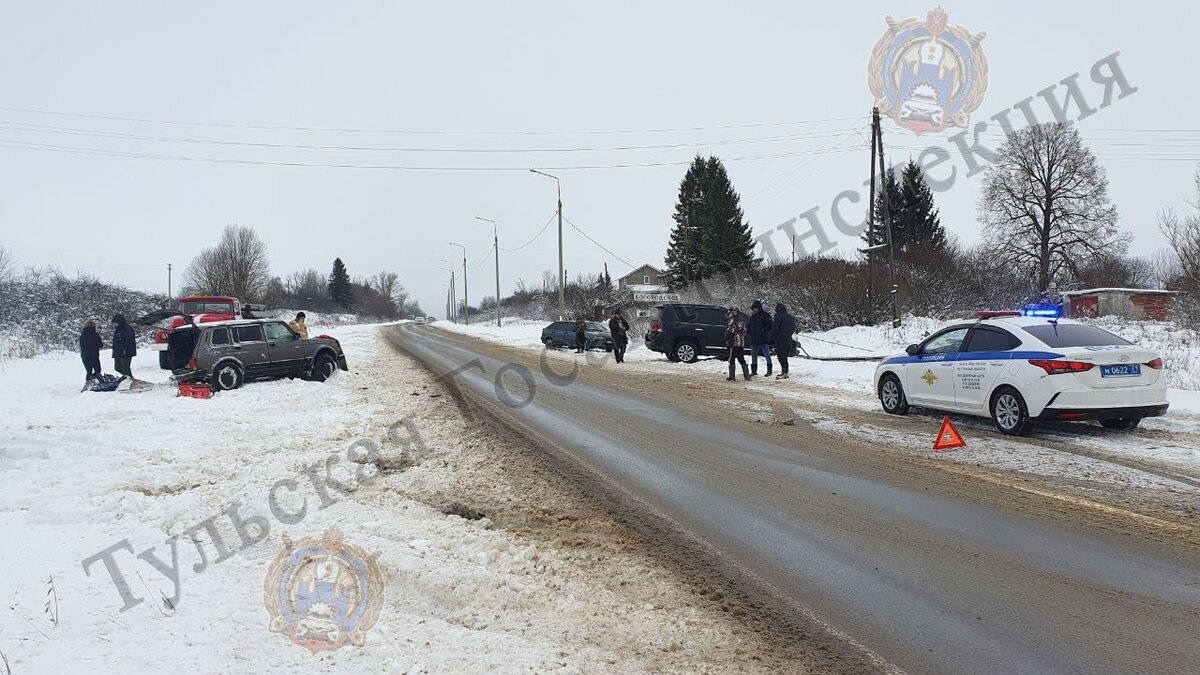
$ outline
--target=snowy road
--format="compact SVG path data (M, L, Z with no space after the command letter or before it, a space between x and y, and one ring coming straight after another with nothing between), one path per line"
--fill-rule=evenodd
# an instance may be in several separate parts
M1163 522L1154 536L1143 536L1119 514L997 481L982 481L889 451L887 435L853 434L832 424L759 424L731 411L737 400L681 378L665 378L607 363L581 366L572 380L570 359L495 345L429 327L403 326L390 329L392 342L456 385L463 394L587 476L602 496L678 539L680 550L708 560L716 572L770 591L783 610L821 620L884 661L913 672L1188 672L1200 661L1200 565L1194 529Z

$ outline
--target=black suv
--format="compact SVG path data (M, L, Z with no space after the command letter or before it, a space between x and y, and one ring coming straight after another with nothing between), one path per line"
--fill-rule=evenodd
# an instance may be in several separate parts
M727 309L719 306L692 304L666 304L658 307L659 316L650 326L644 337L646 345L650 350L666 354L670 361L694 362L701 356L712 356L727 358L728 354L725 344L725 325Z

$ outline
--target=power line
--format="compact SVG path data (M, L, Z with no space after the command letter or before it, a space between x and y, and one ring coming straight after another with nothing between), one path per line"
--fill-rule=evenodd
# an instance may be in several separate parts
M46 151L60 153L198 163L228 164L371 170L481 172L501 172L528 171L528 166L440 166L330 163L205 157L174 155L39 143L14 139L0 138L0 147ZM643 168L688 165L692 160L686 160L632 163L544 166L545 170L587 170ZM754 161L802 156L812 154L827 154L820 151L791 151L756 155L723 158L724 162Z
M488 253L485 256L479 263L470 267L469 269L473 270L480 267L490 259L491 255L495 248L494 243L493 246L489 247Z
M260 148L384 152L491 154L536 153L558 153L628 151L738 145L747 144L782 142L812 138L826 138L849 129L839 129L828 132L800 133L773 136L707 141L633 145L554 148L455 148L433 147L387 147L373 146L283 143L252 141L238 141L209 138L154 136L100 130L37 124L0 119L0 128L12 131L143 141Z
M566 222L589 241L606 252L614 258L626 265L632 269L636 269L636 267L613 252L589 236L585 232L564 216L564 221Z
M516 252L532 244L545 232L557 216L557 209L550 217L550 218L534 237L522 245L512 249L502 248L501 250L508 252Z
M0 106L3 111L49 116L180 126L281 131L434 135L523 135L536 136L559 135L665 133L774 127L844 121L858 118L852 116L810 120L798 120L702 126L631 129L537 131L391 129L275 125L186 121L131 117L47 110L42 109Z

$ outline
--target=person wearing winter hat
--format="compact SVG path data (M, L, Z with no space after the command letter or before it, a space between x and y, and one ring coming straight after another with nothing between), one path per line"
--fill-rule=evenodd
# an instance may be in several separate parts
M744 355L744 350L746 334L746 328L739 311L736 307L730 307L727 311L725 338L725 344L728 351L729 373L727 380L736 381L736 373L735 362L740 363L744 380L750 380L751 376Z
M757 363L759 355L764 356L766 363L766 369L765 376L769 377L772 373L772 362L770 350L770 346L772 331L772 316L764 310L761 301L755 300L751 307L751 316L746 327L751 356L751 375L757 375Z
M133 330L122 314L116 314L111 318L114 331L112 341L112 356L114 360L114 370L130 380L134 379L131 370L131 360L136 354L136 338Z
M306 316L305 312L301 311L296 314L295 319L288 323L289 328L303 339L308 339L308 328L306 324Z
M789 364L788 360L793 348L793 337L796 327L795 320L783 303L779 302L775 307L775 314L772 327L772 335L777 357L780 363L780 373L775 379L789 379Z

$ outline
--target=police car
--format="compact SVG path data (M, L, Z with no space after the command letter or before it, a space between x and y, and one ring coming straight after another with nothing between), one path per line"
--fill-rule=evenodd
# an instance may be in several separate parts
M957 323L941 329L917 345L909 345L906 355L884 359L875 371L874 386L885 413L903 415L913 406L990 417L1000 432L1011 435L1024 433L1037 421L1098 420L1106 429L1134 429L1142 418L1163 415L1168 408L1162 358L1158 354L1094 326L1050 316L1031 316L1016 312L980 313L977 321Z

